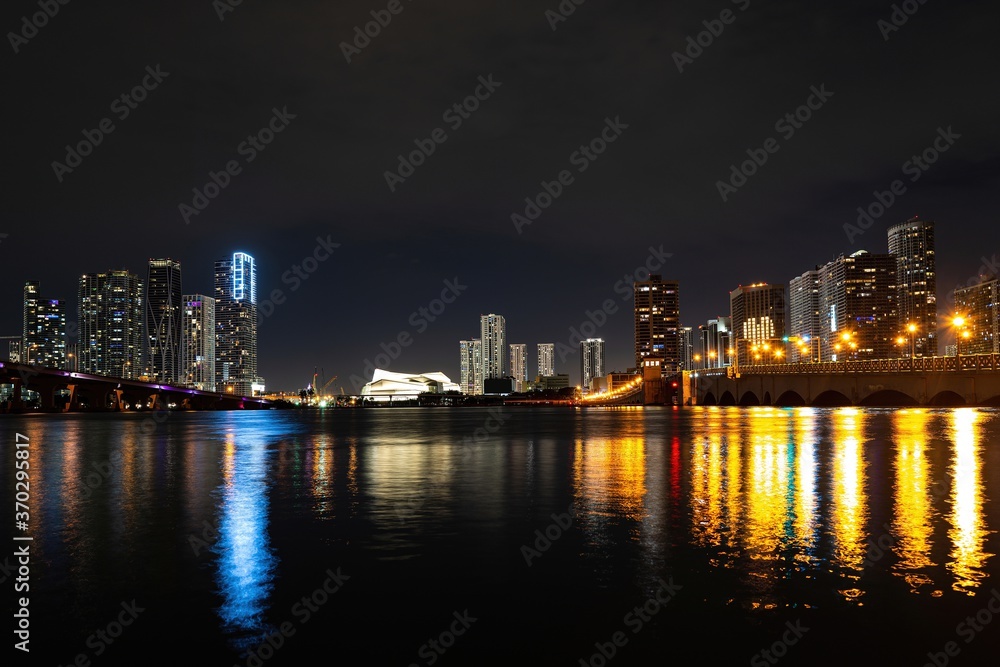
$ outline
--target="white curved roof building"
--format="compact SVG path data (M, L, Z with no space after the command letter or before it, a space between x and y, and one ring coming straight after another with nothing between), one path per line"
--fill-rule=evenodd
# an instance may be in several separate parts
M373 379L362 388L361 395L379 400L388 400L392 398L414 397L424 393L442 393L450 391L460 391L460 387L441 372L434 372L419 374L400 373L376 368L373 375Z

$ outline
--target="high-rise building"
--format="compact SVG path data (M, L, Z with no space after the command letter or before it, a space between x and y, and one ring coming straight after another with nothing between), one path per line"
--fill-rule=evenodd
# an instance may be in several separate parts
M937 335L937 324L935 242L934 222L916 217L888 228L888 245L889 253L896 256L897 266L897 299L898 319L900 327L905 328L912 324L915 328L913 347L916 356L935 356L938 350Z
M507 360L508 350L506 340L506 326L504 316L492 314L481 315L481 336L484 379L499 378L507 377Z
M693 370L695 367L694 355L695 357L694 334L693 327L687 326L682 326L679 330L680 343L679 347L680 353L680 368L684 370Z
M584 339L580 344L581 376L581 386L584 392L589 391L591 385L591 381L605 376L605 345L604 340L599 338L595 339Z
M960 353L964 355L969 354L1000 354L1000 285L995 278L973 286L960 288L955 291L956 311L965 320L965 324L955 332L960 342ZM963 337L963 331L968 331L968 338Z
M82 372L132 379L139 378L143 371L142 353L143 345L143 284L139 276L123 269L100 273L90 273L81 275L78 298L79 336L78 352L79 358L78 366Z
M679 307L679 281L664 281L660 275L651 275L648 281L634 281L634 323L636 368L642 368L644 360L648 358L660 359L663 375L676 373L681 365L681 349Z
M26 363L38 364L47 367L63 369L67 367L66 316L65 302L61 300L39 298L38 293L38 281L26 281L24 288L23 315L23 328L20 349Z
M872 254L862 250L848 256L842 255L819 269L819 321L817 351L820 360L866 359L883 359L897 356L899 350L895 343L898 332L896 305L896 256L889 254Z
M216 366L215 371L216 391L251 397L254 384L258 382L257 365L258 328L257 312L256 267L254 258L247 253L235 252L231 258L215 261Z
M752 363L768 363L784 361L784 342L786 319L785 286L781 284L756 283L748 286L740 286L730 293L731 316L734 346L739 364L744 365Z
M818 266L789 281L789 336L794 339L789 347L789 360L794 363L816 362L820 360L822 340L820 318L820 287L822 271Z
M182 313L181 264L169 259L150 259L147 272L145 307L145 339L146 363L150 379L170 384L183 383L179 366L181 362Z
M216 391L216 335L215 298L200 294L182 295L182 309L181 376L178 381L185 386L205 391Z
M527 352L527 344L510 344L510 372L515 382L515 391L522 392L526 390L527 374L526 358Z
M537 376L544 377L551 377L555 375L555 343L537 343Z
M460 392L469 395L480 395L484 394L483 348L481 339L460 340Z
M731 364L731 318L727 316L720 316L710 320L704 325L699 325L701 363L697 364L699 368L721 368Z

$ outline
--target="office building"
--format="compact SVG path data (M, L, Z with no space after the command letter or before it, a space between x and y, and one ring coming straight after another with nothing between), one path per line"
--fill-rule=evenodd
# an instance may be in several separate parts
M200 294L182 295L182 312L181 375L180 382L185 386L206 391L216 391L216 335L215 298Z
M954 332L961 345L961 354L1000 354L1000 292L997 279L992 279L973 286L957 289L955 293L956 311L964 320L962 327L956 327Z
M481 334L480 339L482 344L483 378L502 378L508 376L507 370L508 352L506 337L506 326L504 317L496 314L481 315Z
M171 384L181 384L179 365L181 361L182 315L181 264L169 259L150 259L148 265L145 301L145 334L146 368L151 380Z
M604 377L605 373L605 345L604 340L591 338L580 342L581 376L581 388L585 392L590 391L592 379Z
M539 343L537 346L537 376L544 377L555 376L555 343Z
M522 392L526 390L527 374L526 358L527 352L527 344L510 344L510 373L515 383L515 391Z
M660 275L651 275L648 281L634 281L634 327L636 367L642 367L644 359L653 358L661 360L661 369L664 374L672 374L677 372L681 364L681 349L679 307L679 283L675 281L664 281Z
M680 368L684 370L693 370L696 365L694 359L695 355L694 336L694 327L684 326L679 328Z
M821 349L822 341L820 319L820 287L822 268L818 266L792 279L789 283L789 335L792 343L788 346L789 360L794 363L818 362L821 358Z
M896 256L897 276L896 280L898 323L903 330L911 324L915 326L913 345L915 356L934 356L938 353L936 285L935 240L934 222L916 217L888 228L888 252Z
M731 364L731 318L727 316L720 316L710 320L704 325L699 325L699 344L701 360L695 365L699 368L720 368Z
M785 286L780 284L756 283L748 286L740 286L730 293L730 300L733 340L739 365L743 366L752 363L779 363L785 360L784 338L786 329L786 311Z
M258 330L256 277L257 273L254 257L246 253L236 251L231 258L219 260L215 263L215 283L214 287L216 330L216 357L215 380L217 391L251 397L254 384L260 384L257 371L257 334Z
M144 370L142 354L143 346L143 283L139 276L123 269L99 273L83 274L80 280L78 298L79 338L78 351L80 372L132 379L141 378Z
M37 364L45 367L65 369L67 360L66 321L66 306L63 300L40 298L37 281L27 281L24 286L23 305L23 322L21 342L18 352L22 355L26 363Z
M480 339L460 340L460 377L459 390L463 393L469 395L482 395L484 391L484 382L482 342Z
M899 348L895 341L899 334L896 306L897 257L890 254L872 254L862 250L848 256L842 255L819 269L819 326L816 334L819 360L869 359L884 359L898 356Z

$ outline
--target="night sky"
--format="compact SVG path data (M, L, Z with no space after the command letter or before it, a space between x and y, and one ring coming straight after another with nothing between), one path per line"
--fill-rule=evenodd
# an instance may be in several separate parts
M458 340L477 336L481 312L506 316L509 342L529 343L529 376L535 373L535 342L562 342L609 298L619 307L596 332L607 341L608 372L633 366L632 304L615 287L646 261L652 247L670 254L660 274L681 281L681 320L692 327L728 310L728 292L741 283L783 282L844 252L886 252L886 227L916 215L936 221L940 311L948 312L948 294L1000 251L995 198L1000 182L997 4L910 0L908 21L891 31L892 2L655 2L587 0L556 22L559 2L346 1L220 2L68 2L42 28L24 30L22 17L40 12L36 0L13 0L3 5L6 97L5 200L0 251L5 278L0 296L0 335L20 334L23 281L38 278L43 297L66 299L75 321L77 275L125 267L144 276L150 257L170 257L183 263L183 291L211 293L214 261L240 249L257 257L260 298L279 288L286 299L259 326L259 370L269 389L298 390L318 367L349 391L369 360L403 331L414 340L388 368L408 372L443 371L458 382ZM844 227L898 178L906 190L865 233L850 241ZM717 184L771 137L779 149L724 202ZM573 182L530 224L517 229L511 218L565 169ZM445 140L403 181L388 185L385 173L439 129ZM232 160L239 170L202 211L186 218L180 209ZM410 315L440 296L446 279L467 288L422 332ZM70 172L53 166L107 118L114 128ZM951 146L914 182L903 166L951 128ZM291 280L293 267L315 251L318 236L341 245L303 281ZM808 101L814 87L831 93L792 134L779 120ZM271 122L276 110L293 116L261 151L241 144ZM374 10L392 18L363 48L344 51ZM573 153L599 136L609 120L620 123L614 141L592 160ZM689 61L678 58L706 25L723 31ZM467 118L446 112L478 89L482 98ZM120 99L145 79L150 90L131 109ZM577 383L580 363L576 353L556 364Z

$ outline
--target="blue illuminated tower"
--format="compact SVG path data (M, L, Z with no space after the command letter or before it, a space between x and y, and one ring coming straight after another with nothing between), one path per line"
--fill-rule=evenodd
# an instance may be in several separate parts
M257 306L256 267L254 258L247 253L235 252L230 259L218 260L215 264L215 292L216 355L215 374L217 391L246 396L252 396L252 387L257 379Z

